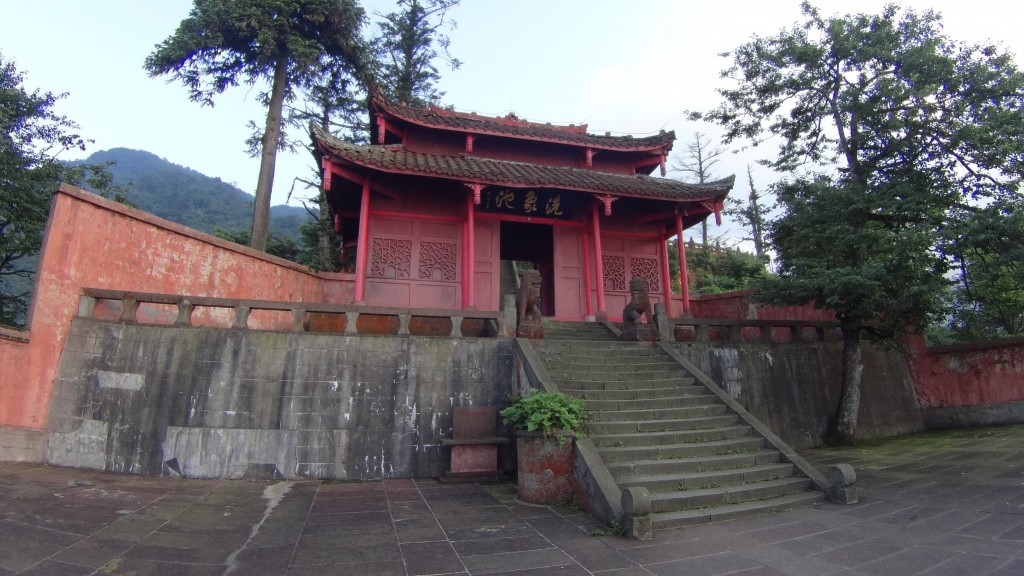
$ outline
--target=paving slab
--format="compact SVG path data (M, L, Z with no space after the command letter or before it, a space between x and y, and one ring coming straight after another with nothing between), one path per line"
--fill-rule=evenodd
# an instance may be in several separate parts
M391 479L377 482L209 480L131 476L0 461L0 575L243 576L419 576L423 575L570 576L734 575L745 576L952 576L1021 576L1024 564L1024 425L994 428L925 433L838 449L805 450L801 455L821 467L845 461L857 469L860 503L847 506L823 504L777 514L655 532L654 540L638 542L618 536L577 507L534 506L517 501L512 483L446 484L430 479Z

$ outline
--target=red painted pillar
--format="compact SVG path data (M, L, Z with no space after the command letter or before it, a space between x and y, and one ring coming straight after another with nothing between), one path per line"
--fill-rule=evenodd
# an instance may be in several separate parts
M683 238L683 226L681 214L676 214L676 234L679 257L681 288L681 296L683 308L683 317L691 317L690 300L688 282L688 276L686 264L685 245Z
M602 320L607 318L607 313L605 306L604 280L602 254L598 204L592 204L592 220L595 249L595 270L597 286L597 301L598 315Z
M365 304L364 292L365 288L368 248L368 230L370 213L369 209L370 193L370 182L368 176L363 182L362 194L360 206L360 212L356 261L356 281L354 289L354 304Z
M583 272L585 296L585 316L588 321L593 319L593 308L591 294L592 287L590 273L590 254L588 234L584 226L582 233L583 267Z
M463 304L464 308L475 308L475 224L474 195L471 190L467 197L466 235L464 235L466 243L464 251L466 255L465 260L466 264L464 272L464 291Z
M666 314L671 316L671 281L667 245L664 232L664 225L662 225L659 243L659 255L662 272L663 295L665 306Z

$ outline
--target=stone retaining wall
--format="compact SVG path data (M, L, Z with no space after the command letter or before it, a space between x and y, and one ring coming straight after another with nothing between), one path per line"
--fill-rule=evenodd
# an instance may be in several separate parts
M247 474L353 479L438 476L447 469L447 453L440 440L450 436L454 406L490 405L503 401L512 384L511 340L474 338L368 337L180 327L159 327L75 318L61 360L47 422L50 433L45 460L51 464L145 474L178 473L188 477L241 477Z

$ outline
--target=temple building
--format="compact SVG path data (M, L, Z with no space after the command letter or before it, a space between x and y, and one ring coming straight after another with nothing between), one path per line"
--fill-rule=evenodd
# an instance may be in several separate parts
M650 175L657 169L662 174L676 135L671 131L648 137L588 134L586 125L560 126L529 122L513 115L490 117L433 107L413 108L376 97L371 99L372 145L349 144L313 127L313 138L324 171L327 194L337 230L356 253L354 299L357 304L422 308L499 310L502 294L510 291L511 261L531 263L542 276L542 314L562 320L617 319L629 298L629 281L633 276L647 279L652 303L667 302L670 316L688 313L688 294L672 297L666 241L713 214L719 219L722 203L733 185L734 177L698 185Z

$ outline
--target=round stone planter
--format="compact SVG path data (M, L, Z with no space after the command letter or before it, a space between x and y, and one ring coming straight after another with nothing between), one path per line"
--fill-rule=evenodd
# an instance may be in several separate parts
M541 433L516 430L517 458L517 478L518 498L524 502L538 504L559 504L569 500L574 496L573 453L573 432L561 432L556 436L545 436Z

